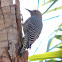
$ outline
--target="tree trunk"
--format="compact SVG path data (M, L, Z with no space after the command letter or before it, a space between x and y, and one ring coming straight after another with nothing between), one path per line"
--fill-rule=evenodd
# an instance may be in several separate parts
M20 15L20 5L19 0L16 0L16 4L14 6L13 4L13 0L0 0L0 62L28 62L28 51L25 51L25 52L21 58L17 55L18 48L17 48L20 44L20 47L23 41L22 36L21 20L17 18L19 17L18 16Z

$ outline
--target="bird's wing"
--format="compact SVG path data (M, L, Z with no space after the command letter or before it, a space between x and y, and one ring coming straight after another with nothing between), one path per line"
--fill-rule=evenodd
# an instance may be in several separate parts
M28 31L31 31L35 29L38 31L36 28L38 28L39 29L40 28L41 29L42 28L42 22L41 19L39 19L37 16L32 16L26 20L26 22L23 24L23 30L24 30L24 32L26 34ZM40 27L38 28L38 27ZM41 25L41 26L40 26Z

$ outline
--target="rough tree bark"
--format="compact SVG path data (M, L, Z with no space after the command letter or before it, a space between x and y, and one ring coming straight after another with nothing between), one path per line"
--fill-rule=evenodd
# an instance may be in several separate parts
M21 20L17 18L20 14L20 4L19 0L16 0L16 2L14 6L13 4L13 0L0 0L0 62L28 62L28 51L25 51L25 52L21 58L17 55L18 48L17 47L20 43L20 47L22 42L23 42L22 35L21 22Z

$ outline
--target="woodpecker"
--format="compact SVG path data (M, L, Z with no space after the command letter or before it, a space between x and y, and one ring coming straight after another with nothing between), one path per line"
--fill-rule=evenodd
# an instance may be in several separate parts
M23 29L25 37L24 35L24 37L23 46L19 49L18 53L20 57L21 57L25 50L32 47L30 46L35 42L36 38L37 40L41 32L43 24L42 23L42 16L40 11L36 10L31 10L25 9L30 12L31 16L31 17L28 18L23 25Z

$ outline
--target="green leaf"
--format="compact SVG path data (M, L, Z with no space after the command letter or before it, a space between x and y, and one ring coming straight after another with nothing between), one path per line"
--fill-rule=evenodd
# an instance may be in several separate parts
M62 29L61 26L62 28L62 22L58 27L58 29Z
M55 3L59 0L54 0L54 1L47 9L42 15L45 14Z
M62 9L62 6L55 8L46 12L46 13L51 12L57 10Z
M39 0L38 0L38 4L37 9L39 8Z
M49 3L53 1L57 1L55 0L50 0L46 2L47 3L42 4L42 6Z
M49 39L47 47L47 51L45 52L48 52L50 47L50 45L52 41L53 37Z
M58 48L56 47L62 43L60 41L60 43L54 46L50 49L49 50L49 51L55 48Z
M59 29L55 30L56 32L61 31L62 31L62 29L58 28Z
M55 35L55 38L62 40L62 35Z
M56 60L49 60L46 62L56 62Z
M61 48L62 50L62 46L60 46L56 48Z
M62 62L62 61L53 60L49 60L46 62Z
M41 54L34 55L29 57L29 60L32 61L40 60L40 61L53 58L62 58L62 50L58 50L60 51L48 52Z
M62 61L55 61L58 62L62 62Z

